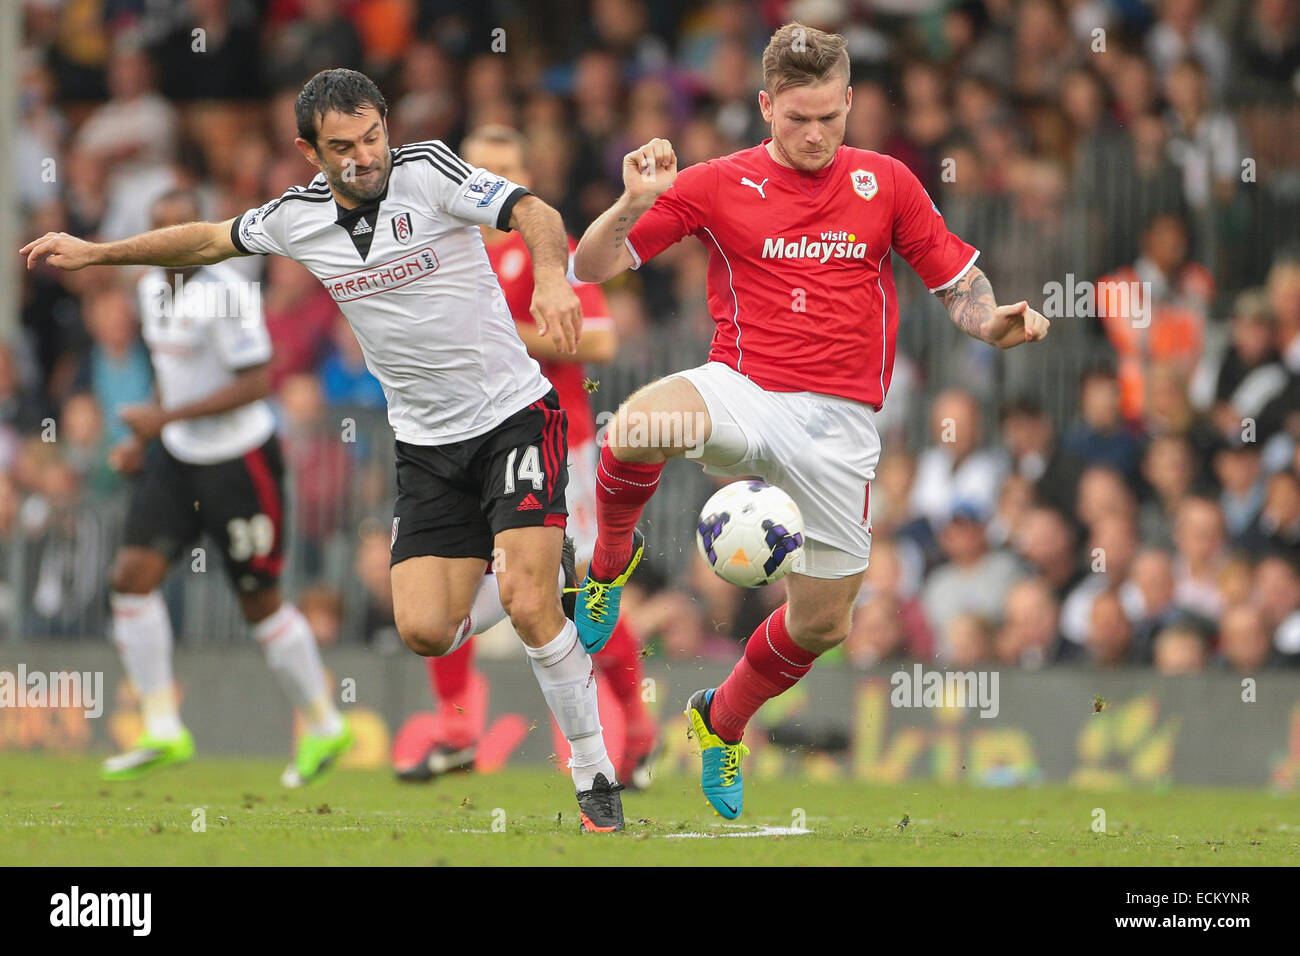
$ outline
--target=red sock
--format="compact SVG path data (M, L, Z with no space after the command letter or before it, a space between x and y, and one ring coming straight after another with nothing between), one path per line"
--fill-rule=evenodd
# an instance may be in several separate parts
M481 735L486 716L486 684L473 667L473 641L471 640L449 655L427 658L427 667L431 688L438 704L436 733L441 742L457 748L468 746L476 742Z
M714 694L710 709L710 721L718 735L728 742L738 742L742 737L746 724L763 703L787 690L806 674L817 656L793 643L785 625L786 605L781 605L754 633L747 642L743 656Z
M602 682L610 689L620 704L625 720L627 742L625 750L632 760L638 760L654 746L656 728L641 696L641 683L643 672L640 654L642 643L630 626L620 618L606 646L592 658L600 670Z
M439 657L430 657L425 660L430 682L431 693L439 704L444 708L450 704L461 703L468 685L473 663L473 641L471 640L451 654Z
M597 472L596 487L598 535L591 564L591 572L599 579L610 580L622 573L632 555L632 533L644 507L655 491L664 463L650 464L618 461L607 444L602 446Z

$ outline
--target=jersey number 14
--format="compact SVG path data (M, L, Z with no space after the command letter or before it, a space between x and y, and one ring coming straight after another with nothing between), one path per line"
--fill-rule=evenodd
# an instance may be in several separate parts
M541 490L544 485L545 477L540 467L539 451L537 446L529 446L524 449L519 462L517 474L519 482L531 481L534 490ZM519 449L512 449L506 459L504 493L508 496L514 494L516 486L516 473L515 464Z

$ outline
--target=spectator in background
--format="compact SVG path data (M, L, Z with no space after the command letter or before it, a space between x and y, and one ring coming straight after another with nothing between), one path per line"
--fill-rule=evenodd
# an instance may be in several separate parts
M345 405L383 411L386 407L386 399L381 383L370 373L350 323L340 314L336 318L331 334L333 347L319 368L325 400L332 405Z
M1194 378L1191 392L1193 403L1203 410L1208 410L1220 434L1241 440L1247 418L1258 419L1265 407L1287 387L1288 375L1280 361L1277 350L1275 321L1269 310L1265 295L1259 289L1240 293L1235 301L1228 344L1222 352L1203 361Z
M1130 572L1138 547L1135 525L1132 519L1115 514L1101 516L1090 528L1085 558L1089 571L1062 601L1059 626L1063 635L1072 642L1081 643L1085 640L1090 620L1092 602L1102 591L1120 588ZM1125 607L1131 619L1134 608L1126 602Z
M1135 557L1128 579L1121 585L1120 598L1133 624L1134 657L1137 662L1149 663L1152 657L1155 635L1163 628L1178 618L1180 613L1174 600L1175 586L1173 559L1166 551L1155 548L1144 548Z
M1004 481L998 497L997 509L987 524L985 530L986 539L991 548L1010 548L1024 518L1036 504L1034 486L1020 475L1010 475Z
M1159 674L1169 676L1184 676L1198 674L1204 670L1208 656L1205 637L1196 627L1186 623L1167 626L1156 635L1154 650L1154 665Z
M336 589L323 584L315 584L305 588L299 593L295 603L307 621L318 644L323 647L334 647L339 641L343 626L343 598Z
M1108 465L1094 465L1084 468L1078 479L1078 486L1073 511L1075 518L1087 529L1092 529L1101 520L1112 515L1135 522L1138 514L1138 500L1118 469Z
M363 57L361 41L353 24L342 14L340 0L302 0L302 18L293 20L272 37L269 52L265 59L269 66L273 87L300 84L323 69L338 68L361 69Z
M891 631L897 630L897 650L914 660L929 660L934 654L934 640L923 605L916 595L921 583L921 562L918 555L909 560L907 551L888 536L873 540L871 563L865 575L857 606L861 609L871 603L872 613L855 612L851 626L850 639L856 639L857 660L861 661L872 654L883 655L886 648L894 648L894 641L885 635L868 634L872 621L886 611L895 617Z
M1271 553L1283 555L1300 562L1300 478L1295 471L1283 470L1268 479L1261 509L1252 526L1241 534L1241 544L1249 552L1257 555Z
M1196 59L1183 59L1171 69L1165 81L1165 92L1170 108L1167 120L1170 136L1168 151L1170 158L1182 170L1182 183L1185 200L1192 209L1204 209L1214 204L1225 205L1231 201L1241 181L1241 162L1246 149L1231 114L1211 107L1211 95L1203 67Z
M1089 626L1085 641L1088 662L1094 667L1104 669L1113 669L1130 662L1132 647L1132 629L1118 594L1114 589L1107 589L1098 594L1092 602Z
M92 394L81 392L73 395L64 404L58 420L58 443L66 463L77 475L80 486L100 502L123 485L122 478L108 466L108 444L105 439L103 415Z
M362 616L362 638L366 645L383 652L395 652L402 647L395 625L390 573L390 536L388 531L377 524L366 523L358 532L352 571L364 589L364 610Z
M1300 661L1300 564L1282 555L1271 554L1262 558L1256 566L1253 602L1260 610L1274 649L1290 663Z
M238 0L190 0L171 13L169 30L150 49L159 67L160 85L165 97L175 101L254 100L263 94L263 63L256 8Z
M1175 518L1174 538L1177 550L1175 562L1175 603L1181 608L1209 620L1216 620L1223 610L1223 598L1219 586L1219 576L1225 557L1225 538L1223 517L1215 501L1202 497L1189 497L1179 505Z
M991 660L993 647L992 630L987 620L980 615L968 612L955 615L947 623L941 643L945 650L942 656L946 667L955 670L967 670L983 666Z
M1062 512L1046 507L1035 507L1025 517L1013 541L1014 550L1035 574L1042 576L1051 588L1056 599L1062 601L1081 582L1088 571L1079 565L1076 549L1076 531Z
M1001 664L1035 670L1051 664L1078 658L1081 654L1081 646L1061 639L1058 629L1059 605L1048 583L1043 578L1033 577L1016 581L1007 592L1002 613L1002 625L997 635L995 645L997 658Z
M1108 367L1094 366L1083 373L1079 385L1079 419L1067 430L1062 443L1063 451L1075 460L1093 465L1098 464L1111 465L1130 481L1137 479L1142 451L1142 441L1124 422L1121 416L1121 391L1116 373Z
M1233 72L1233 97L1237 102L1282 104L1293 102L1300 88L1300 7L1295 0L1253 0L1248 6L1249 10Z
M999 614L1006 591L1018 574L1017 562L1009 552L988 550L984 524L987 516L973 503L960 502L953 508L951 517L938 536L947 561L928 575L922 594L922 601L930 627L937 634L946 634L950 620L958 614L974 612L987 619L993 619ZM940 646L940 655L948 653L949 649Z
M1293 376L1300 376L1300 252L1288 252L1278 256L1271 265L1266 284L1268 306L1276 320L1277 347L1282 363Z
M1226 608L1219 622L1217 663L1238 673L1251 674L1270 666L1273 654L1268 632L1262 612L1252 604L1238 604Z
M996 504L997 491L1005 471L1005 463L996 452L981 447L980 406L970 394L958 389L947 389L936 397L931 408L931 444L919 455L909 503L912 514L926 519L934 531L946 525L955 501L963 501L983 515L991 514Z
M139 337L134 309L126 294L116 287L109 287L93 295L88 306L87 325L94 342L79 378L88 386L104 415L106 426L105 438L109 446L115 445L130 435L130 431L118 416L119 410L128 405L152 400L153 373L147 350Z
M1056 445L1054 425L1040 403L1030 398L1020 398L1004 406L1001 411L1001 443L1010 460L1011 471L1033 484L1042 501L1061 510L1068 510L1073 503L1080 464Z
M1192 57L1202 63L1215 91L1220 93L1225 89L1229 75L1231 48L1222 33L1205 17L1203 0L1160 0L1158 19L1146 38L1146 51L1161 76L1170 78L1179 65Z
M149 228L148 209L152 200L179 184L169 165L176 156L180 122L172 105L156 91L149 57L132 38L122 38L114 48L108 67L109 101L95 109L78 130L73 145L78 161L97 171L106 200L98 238L104 242L132 235Z
M1224 524L1230 543L1234 545L1248 545L1250 532L1254 528L1264 503L1264 483L1262 478L1260 447L1256 442L1229 441L1213 455L1214 472L1221 489L1218 500L1224 519Z
M305 574L317 575L324 565L326 548L332 535L342 526L352 486L352 463L345 440L344 425L328 415L320 382L314 375L299 374L286 380L281 391L281 404L283 415L282 444L287 471L291 477L297 534L303 550Z
M278 392L288 377L314 370L328 345L332 332L341 316L335 303L326 290L304 266L284 256L268 256L267 261L266 290L263 300L265 319L273 347L271 366L272 388Z
M1154 494L1141 506L1139 517L1139 535L1146 543L1159 547L1172 547L1174 543L1172 521L1178 508L1191 492L1195 473L1195 462L1189 441L1182 435L1171 433L1155 437L1149 445L1143 460L1143 476Z
M1152 363L1169 362L1189 375L1201 358L1208 310L1214 294L1214 282L1206 268L1188 260L1188 236L1186 223L1178 214L1164 213L1156 214L1143 232L1140 257L1131 265L1120 268L1098 280L1096 288L1096 313L1117 356L1122 416L1129 421L1139 421L1147 409L1147 377Z
M909 653L900 615L900 601L891 593L882 591L869 596L856 606L849 635L843 645L850 666L862 670L870 669L881 663L889 663L928 658L919 658Z
M1188 375L1180 365L1172 362L1156 362L1151 365L1147 378L1145 430L1149 435L1176 433L1185 436L1192 447L1194 458L1198 466L1194 484L1201 488L1211 487L1213 481L1212 458L1222 444L1222 439L1212 425L1191 406L1188 396Z

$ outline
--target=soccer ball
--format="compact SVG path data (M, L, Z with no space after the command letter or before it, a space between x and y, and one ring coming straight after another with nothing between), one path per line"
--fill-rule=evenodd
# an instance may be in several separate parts
M699 552L715 573L728 582L741 587L758 587L777 581L792 570L801 570L803 565L803 519L796 504L784 491L763 481L748 480L731 483L718 491L705 503L699 518L696 541Z

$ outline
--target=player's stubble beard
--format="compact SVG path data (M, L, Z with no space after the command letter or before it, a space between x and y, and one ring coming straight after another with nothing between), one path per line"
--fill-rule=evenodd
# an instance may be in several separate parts
M321 168L325 175L329 186L337 193L359 204L369 203L383 193L391 173L391 152L386 148L381 151L379 162L363 169L346 164L330 166L322 162Z

